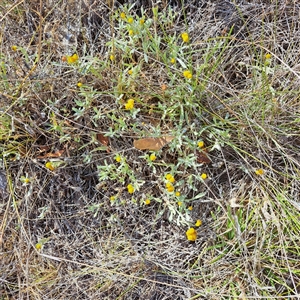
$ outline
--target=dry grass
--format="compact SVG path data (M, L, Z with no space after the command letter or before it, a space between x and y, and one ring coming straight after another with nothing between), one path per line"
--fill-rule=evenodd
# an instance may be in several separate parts
M156 11L149 1L140 1L142 6L131 6L114 1L24 1L2 1L0 5L0 143L0 215L1 223L0 299L243 299L300 299L299 194L300 141L299 66L300 8L296 1L253 1L250 5L238 0L235 4L224 1L161 1ZM159 137L170 134L175 139L158 151L142 151L133 147L133 141L142 137ZM187 241L185 232L198 218L202 220L196 242ZM165 176L168 172L175 176L174 188L181 196L167 192ZM204 141L211 163L202 162L200 156L199 141ZM80 59L71 65L61 59L76 52ZM135 98L134 110L125 110L124 106L129 98ZM189 32L190 42L185 44L179 35ZM182 75L184 70L190 70L193 76L189 81ZM132 184L135 190L133 194L128 193L127 184ZM151 153L155 153L157 159L150 161ZM126 12L126 19L121 19L120 12ZM208 179L202 180L200 174L207 174ZM152 202L148 206L144 203L147 198ZM133 16L133 24L127 21Z

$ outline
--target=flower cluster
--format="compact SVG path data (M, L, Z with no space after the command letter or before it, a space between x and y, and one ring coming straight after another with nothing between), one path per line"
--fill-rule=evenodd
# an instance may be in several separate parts
M134 107L134 101L135 103L134 99L129 99L125 104L125 109L128 110L132 110Z
M203 148L204 146L204 142L203 141L199 141L197 144L199 148Z
M188 43L189 41L189 36L187 32L183 32L181 35L181 37L183 41L183 42Z
M119 164L122 160L122 157L119 155L118 154L115 158L115 159Z
M55 169L54 165L49 161L45 164L45 167L51 171L54 171Z
M71 56L66 56L66 57L68 64L71 64L76 62L77 60L78 62L79 56L75 53Z
M256 175L259 175L260 176L264 174L264 170L262 169L258 169L255 171Z
M183 72L183 76L188 79L191 79L192 77L192 73L188 70L186 70Z
M167 173L165 177L169 182L174 183L175 182L175 178L172 176L174 175L168 174Z
M175 188L174 187L171 182L167 182L166 184L166 188L168 192L173 192Z
M120 17L123 21L124 20L126 19L126 15L125 12L121 12Z
M266 60L271 59L272 55L269 53L268 52L265 56L265 58L268 59Z
M128 184L127 187L128 193L133 194L134 192L134 188L132 184Z
M197 231L192 227L190 228L186 231L186 236L189 241L195 241L197 237ZM200 227L202 225L202 221L198 219L195 224L196 227Z
M203 173L199 176L204 180L207 178L207 174L205 173Z
M175 189L172 183L176 182L175 181L175 179L172 174L166 174L165 179L166 177L167 182L166 184L166 188L168 192L174 192L174 188Z
M202 225L202 221L198 219L195 224L196 227L200 227Z
M176 62L176 60L173 56L170 60L171 64L175 64Z
M149 157L150 160L152 161L156 160L157 157L156 157L155 153L152 153Z
M190 241L195 241L197 237L197 231L193 228L189 228L186 232L187 239Z

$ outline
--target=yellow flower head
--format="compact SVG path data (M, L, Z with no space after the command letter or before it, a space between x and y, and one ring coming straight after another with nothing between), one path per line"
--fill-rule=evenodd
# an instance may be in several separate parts
M115 61L115 57L112 53L109 58L110 58L111 61Z
M199 219L198 219L195 224L196 227L200 227L202 225L202 221Z
M197 231L193 228L189 228L186 232L187 239L190 241L195 241L197 237Z
M40 242L36 244L35 247L37 250L41 250L42 246L42 242L41 244Z
M150 199L147 199L143 202L147 205L149 205L151 203Z
M166 188L168 188L174 185L171 184L173 183L168 182L166 184Z
M169 185L167 186L166 184L166 188L168 191L168 192L172 193L170 192L174 192L174 188L175 189L173 185Z
M125 109L128 110L132 110L134 107L134 99L129 99L125 105Z
M31 178L25 177L26 176L21 176L20 180L25 184L23 185L26 185L30 183L31 182Z
M112 202L116 200L116 196L111 196L110 198L110 202L111 200Z
M200 177L204 180L207 178L207 174L206 173L202 173Z
M115 158L115 159L119 164L122 160L122 159L120 155L117 155Z
M128 193L133 194L134 192L134 187L130 184L127 185Z
M178 198L181 194L178 190L175 194Z
M204 142L203 141L199 141L197 145L198 145L199 148L203 148L204 146Z
M131 68L128 72L129 75L132 75L133 74L133 70Z
M187 32L183 32L181 35L181 37L183 41L183 42L188 43L189 41L189 36Z
M189 205L188 210L192 211L193 210L193 206L190 206Z
M156 159L156 155L153 153L152 153L149 158L151 161L157 160Z
M121 12L120 17L123 21L124 20L126 19L126 15L125 12Z
M182 206L182 202L180 201L178 201L177 204L179 207Z
M76 53L71 56L67 56L67 61L69 64L76 63L74 62L78 61L79 57Z
M133 30L129 30L128 32L130 36L134 35L134 31Z
M268 52L265 56L265 58L268 59L266 60L271 59L272 55L269 53Z
M55 168L51 162L50 161L46 163L45 166L45 167L51 171L54 171L55 169Z
M188 79L191 79L192 77L192 73L188 70L186 70L183 72L183 76Z
M260 176L264 174L264 170L262 169L258 169L255 171L256 175L259 175Z
M175 58L171 58L170 60L171 64L175 64L176 63L176 59Z
M173 183L175 182L175 178L170 174L166 174L165 178L170 182Z
M14 45L10 48L14 51L17 51L18 49L19 48L15 45Z
M79 88L82 87L83 84L80 82L78 82L77 85Z
M133 23L134 19L131 17L130 16L127 20L128 23L131 24Z
M139 23L140 21L140 25L142 25L146 22L145 21L144 19L140 19Z

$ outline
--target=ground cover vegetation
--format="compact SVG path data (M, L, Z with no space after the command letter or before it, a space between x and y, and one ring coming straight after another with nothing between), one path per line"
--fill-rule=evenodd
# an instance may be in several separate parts
M300 110L299 95L300 73L300 7L298 1L166 1L69 1L65 0L9 1L0 2L0 220L0 299L284 299L298 299L300 292L299 190Z

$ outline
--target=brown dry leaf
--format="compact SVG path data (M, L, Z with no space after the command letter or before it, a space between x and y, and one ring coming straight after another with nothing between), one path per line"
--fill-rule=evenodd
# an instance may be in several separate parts
M102 144L106 146L108 146L109 140L109 138L100 133L101 134L97 134L97 140Z
M62 154L66 151L63 149L61 150L59 150L53 153L48 153L44 155L36 157L39 159L48 158L56 158L62 156Z
M167 86L166 84L162 84L161 86L161 90L164 91L166 91L168 87Z
M174 136L165 136L167 137L155 138L145 138L137 140L134 141L134 147L140 150L148 150L157 151L159 150L174 139Z
M211 163L211 161L207 154L208 153L204 150L203 149L200 153L200 151L196 151L197 158L197 162L200 163L207 164Z

